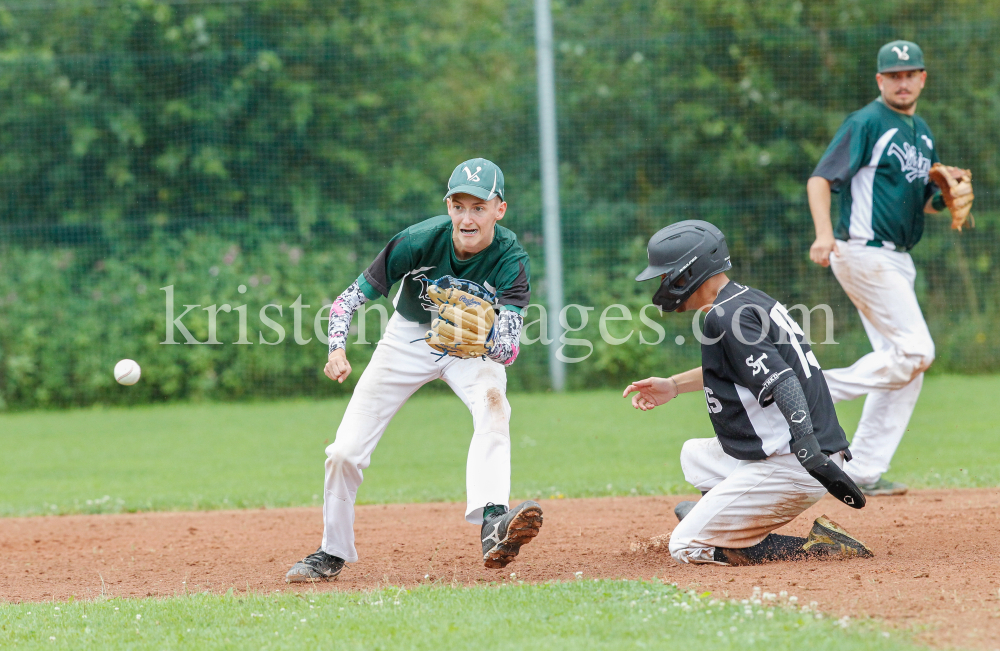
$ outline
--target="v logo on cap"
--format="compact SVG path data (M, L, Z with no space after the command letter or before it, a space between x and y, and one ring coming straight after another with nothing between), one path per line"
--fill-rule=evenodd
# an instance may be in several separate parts
M504 198L504 179L502 171L495 163L483 158L475 158L467 160L455 167L448 181L448 191L444 199L458 193L466 193L487 201L491 200L497 196Z
M924 69L924 55L919 45L910 41L896 40L885 44L880 48L877 58L877 72L882 73L907 71Z

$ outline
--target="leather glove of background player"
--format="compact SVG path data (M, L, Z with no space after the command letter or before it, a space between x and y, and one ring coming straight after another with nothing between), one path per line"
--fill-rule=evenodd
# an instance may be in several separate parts
M429 346L442 354L462 358L472 358L486 356L490 350L496 313L492 305L493 295L478 284L449 276L445 276L430 284L427 291L428 298L438 307L438 316L433 320L426 339Z
M854 481L822 451L814 433L807 400L799 380L794 377L788 377L776 386L772 394L775 403L787 420L792 438L790 447L802 467L837 499L858 510L866 505L866 498Z
M952 229L961 231L967 219L971 220L971 208L974 197L971 179L971 170L963 169L936 163L930 168L929 177L940 189L944 201L952 216ZM974 219L969 225L974 227Z

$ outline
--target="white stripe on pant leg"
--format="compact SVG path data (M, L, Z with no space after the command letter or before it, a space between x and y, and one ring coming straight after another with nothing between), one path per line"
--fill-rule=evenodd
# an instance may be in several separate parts
M468 453L466 474L467 494L466 520L473 524L482 524L483 507L488 503L508 505L510 497L511 452L509 426L511 409L506 397L506 374L502 365L491 360L472 359L452 361L441 376L469 408L473 418L474 429Z

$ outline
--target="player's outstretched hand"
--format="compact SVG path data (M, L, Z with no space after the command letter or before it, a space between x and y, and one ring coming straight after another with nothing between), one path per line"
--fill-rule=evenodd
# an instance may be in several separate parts
M338 348L329 355L328 361L324 369L326 376L341 383L348 377L352 370L346 356L346 352L343 348Z
M836 251L836 240L832 237L827 238L817 238L810 248L810 258L814 263L827 268L830 264L830 255Z
M646 379L634 382L624 389L623 397L628 397L630 393L638 392L632 399L632 404L634 408L644 411L648 411L673 399L678 395L677 383L673 379L656 377L651 377Z

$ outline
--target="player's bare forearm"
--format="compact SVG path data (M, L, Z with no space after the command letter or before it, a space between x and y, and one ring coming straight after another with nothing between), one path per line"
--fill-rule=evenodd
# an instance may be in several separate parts
M935 214L940 212L932 206L935 197L932 196L926 203L924 207L924 212L928 214Z
M667 378L657 377L651 377L631 383L623 392L623 397L628 397L631 393L636 392L632 399L633 407L643 411L647 411L668 402L681 393L700 391L704 389L702 368L698 367Z
M814 176L807 181L807 193L809 205L815 228L817 238L825 236L833 237L833 233L831 217L831 184L826 178Z
M809 205L815 228L816 238L810 249L810 260L822 266L829 266L829 258L831 253L835 251L835 243L830 212L831 204L831 186L829 181L823 177L813 176L807 181L807 193Z
M704 390L703 374L702 367L700 366L678 374L671 376L671 378L677 385L678 394L701 391Z

